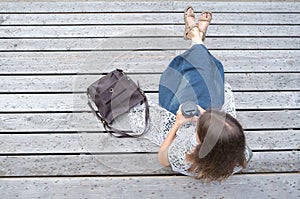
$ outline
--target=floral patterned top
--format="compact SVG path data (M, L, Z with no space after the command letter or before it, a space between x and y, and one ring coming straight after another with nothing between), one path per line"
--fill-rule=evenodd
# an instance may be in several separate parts
M176 134L176 137L170 146L168 150L168 159L173 170L173 171L181 173L185 175L194 176L195 174L189 172L188 170L191 166L185 159L186 154L192 151L198 144L196 140L196 124L189 123L180 127ZM161 107L157 104L148 99L149 103L150 121L149 130L141 137L148 139L152 142L160 146L166 137L168 133L176 119L176 116L172 113ZM145 125L144 116L144 110L145 110L143 105L138 105L130 110L129 114L128 114L132 131L136 134L140 134L143 130ZM222 109L234 117L236 117L235 103L233 93L230 85L225 81L225 98L224 103ZM250 148L246 147L245 152L246 158L248 162L251 158L252 154ZM234 169L234 173L238 172L243 168L237 167Z

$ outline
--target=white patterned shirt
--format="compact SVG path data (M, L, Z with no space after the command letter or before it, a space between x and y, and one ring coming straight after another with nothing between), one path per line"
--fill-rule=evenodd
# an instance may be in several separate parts
M168 159L173 171L181 173L185 175L193 176L196 175L188 171L191 165L186 161L186 154L193 151L198 144L196 140L196 124L188 124L180 127L176 133L176 137L173 141L168 150ZM151 102L148 98L149 104L150 121L149 130L141 137L148 139L152 142L159 146L160 146L166 137L177 117L172 113L161 107L156 103ZM131 109L128 114L132 131L136 134L141 134L144 128L145 124L144 117L144 113L145 109L143 105L139 105ZM224 103L222 109L227 113L236 118L236 113L234 96L230 85L225 81L224 90ZM250 148L246 147L245 152L246 158L248 162L251 158L252 154ZM233 174L234 173L238 172L243 168L239 167L235 167Z

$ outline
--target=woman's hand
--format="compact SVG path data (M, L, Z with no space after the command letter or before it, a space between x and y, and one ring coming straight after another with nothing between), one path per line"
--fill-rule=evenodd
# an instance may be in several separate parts
M185 118L182 113L181 108L182 105L180 105L180 106L176 113L176 120L169 132L166 138L161 145L158 152L158 157L159 161L163 166L167 166L170 164L168 158L168 150L169 148L176 136L176 134L181 125L182 125L188 122L197 122L197 121L199 117L195 116L190 118ZM198 108L200 112L200 116L206 111L201 107L199 105Z
M196 116L188 118L184 117L181 110L182 105L180 105L180 106L176 113L176 120L174 125L176 125L180 126L188 122L197 122L199 118L200 117ZM198 104L197 106L200 113L200 116L207 111L200 106Z
M179 108L176 113L176 120L174 124L175 125L176 125L180 126L188 122L197 122L197 121L199 117L196 116L188 118L184 117L184 115L182 113L181 109L182 105L180 105ZM200 112L201 113L200 109L199 108L199 107L202 108L199 105L198 108Z
M200 106L198 104L197 106L200 113L200 116L206 112L207 111Z

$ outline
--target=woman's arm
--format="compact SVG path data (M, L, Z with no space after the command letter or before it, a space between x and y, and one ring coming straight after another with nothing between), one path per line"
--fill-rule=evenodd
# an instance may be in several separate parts
M166 138L161 145L158 152L158 158L160 163L164 166L169 166L168 155L168 151L169 147L172 143L176 136L176 133L180 127L180 124L179 124L175 122L169 132Z
M224 88L224 94L225 92L224 99L224 103L222 107L222 108L225 112L229 114L235 118L236 118L236 112L235 103L235 99L233 94L232 89L229 83L225 81Z
M181 111L181 106L180 106L176 114L176 120L165 139L162 143L159 149L158 154L158 158L160 163L164 166L169 166L168 154L168 150L169 148L176 136L176 134L181 125L185 124L186 122L197 121L198 117L186 118L183 115ZM201 115L202 114L202 110L198 109L200 110ZM201 106L200 108L202 109ZM197 107L199 108L199 106Z

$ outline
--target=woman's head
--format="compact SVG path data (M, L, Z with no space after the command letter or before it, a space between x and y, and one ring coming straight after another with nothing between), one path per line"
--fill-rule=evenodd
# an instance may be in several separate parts
M199 118L197 126L197 133L200 143L193 152L187 155L187 159L192 165L190 169L191 172L197 173L197 178L201 178L209 181L214 180L221 180L225 179L231 175L235 166L240 166L245 167L246 161L244 153L245 147L245 138L242 127L238 121L230 115L218 110L208 110Z

